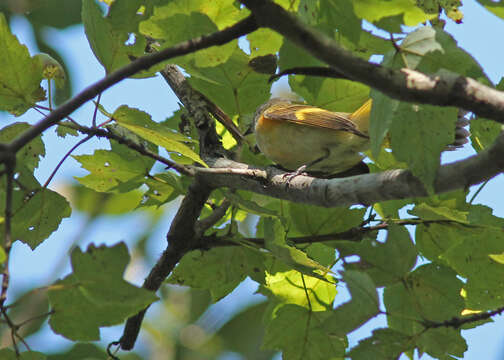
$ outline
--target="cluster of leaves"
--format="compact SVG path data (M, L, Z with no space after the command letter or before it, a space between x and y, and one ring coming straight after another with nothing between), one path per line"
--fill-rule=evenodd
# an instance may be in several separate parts
M186 316L176 314L174 321L185 326L198 321L210 304L224 298L248 277L256 282L267 302L243 310L206 341L191 342L174 328L162 329L178 338L176 345L184 356L216 357L229 349L249 358L270 358L280 349L285 359L392 359L405 352L411 358L416 350L442 360L463 356L467 346L459 331L482 323L461 324L469 315L504 307L504 234L504 219L493 216L491 208L466 202L466 190L418 199L390 201L376 204L374 220L387 224L385 240L363 226L366 209L326 209L278 200L243 191L227 192L219 188L212 195L201 216L206 217L225 200L232 203L226 215L204 234L229 245L187 252L167 281L194 289L180 296L190 303ZM357 56L367 59L377 54L389 68L413 68L430 74L452 72L491 84L476 61L444 31L438 15L441 8L456 22L462 19L458 1L433 1L307 0L277 2ZM307 102L331 110L351 112L371 96L373 100L370 159L372 172L408 167L432 193L441 151L453 140L457 109L399 103L350 80L290 75L289 87ZM82 21L92 51L109 74L145 54L146 47L162 50L183 41L224 29L249 15L249 11L231 0L204 1L122 0L108 1L106 16L95 0L82 0ZM91 245L84 251L77 248L71 255L72 273L48 288L38 303L39 314L51 310L49 324L54 332L77 342L99 340L99 328L120 323L158 299L154 294L123 281L123 273L130 259L124 243L109 247ZM185 70L190 85L223 110L245 133L255 109L270 97L269 73L256 64L274 59L272 70L323 64L270 29L260 29L241 39L170 60ZM119 213L174 204L174 200L187 192L190 179L173 171L156 171L155 161L129 146L110 140L110 150L96 150L93 154L73 156L89 174L78 179L81 184L74 207L92 214ZM17 152L11 208L12 238L36 249L72 211L64 196L41 185L33 174L46 150L40 135ZM48 55L31 55L9 30L4 14L0 18L0 108L18 117L45 99L42 78L62 80L64 70ZM176 163L206 165L199 155L195 129L183 132L177 130L183 114L179 111L162 123L153 121L148 113L125 104L109 112L104 104L99 111L116 121L103 129L157 155L162 147ZM471 122L472 142L478 152L491 145L501 127L483 118ZM47 355L28 350L20 357L25 359L104 358L104 351L90 345L78 344L66 354ZM349 349L347 334L376 316L386 316L388 327L375 329L371 336ZM226 148L237 153L243 162L264 166L268 160L239 145L220 124L217 128ZM417 27L396 48L394 43L363 29L363 19L392 34L401 33L402 25ZM13 122L0 129L0 143L9 144L31 128L27 123ZM9 166L3 163L0 185L0 214L6 214ZM399 218L399 210L408 204L416 227L414 242ZM67 120L56 129L59 136L79 135L79 126ZM352 298L343 304L338 296L340 284L345 284ZM26 336L38 330L43 321L35 315ZM356 228L361 230L351 239L340 240L337 235ZM500 5L491 1L481 2L501 17ZM139 78L153 76L161 65L135 75ZM7 268L8 249L0 248L2 267ZM0 358L17 358L14 350L2 349ZM68 22L58 25L48 21L44 26L66 26L79 21L63 16ZM169 299L174 290L165 290L164 301L179 310ZM460 319L460 326L442 325L452 318ZM22 308L32 293L16 301ZM382 145L388 138L392 152L384 151ZM11 308L10 318L25 320ZM30 22L41 29L36 15ZM436 27L420 25L430 20ZM258 354L259 337L264 351ZM6 231L3 217L0 234Z

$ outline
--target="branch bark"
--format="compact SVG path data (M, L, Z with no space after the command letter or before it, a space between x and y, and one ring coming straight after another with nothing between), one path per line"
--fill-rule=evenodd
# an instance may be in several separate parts
M195 224L200 214L202 209L210 194L212 189L196 179L196 181L190 186L187 194L184 198L170 227L167 237L168 244L167 248L154 266L145 280L142 287L151 291L157 291L163 282L179 261L188 251L195 247L196 236L195 229ZM131 350L137 339L143 318L148 308L144 308L141 312L127 320L120 342L121 348L125 350Z
M345 206L357 204L370 205L374 203L388 200L427 196L428 194L422 183L407 170L393 170L338 179L322 179L301 175L289 180L285 177L285 173L275 168L262 169L225 159L204 159L212 168L197 168L205 182L212 187L228 187L234 189L249 190L257 193L282 199L326 207ZM487 180L504 171L504 134L501 134L489 149L469 158L439 167L434 187L436 193L441 193L469 187Z

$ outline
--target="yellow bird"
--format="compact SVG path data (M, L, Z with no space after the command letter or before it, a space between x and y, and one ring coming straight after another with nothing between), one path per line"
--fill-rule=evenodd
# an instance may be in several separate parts
M363 154L370 146L368 131L372 102L371 98L353 113L333 112L312 106L293 103L287 99L274 98L257 109L254 118L254 128L258 146L262 153L274 162L288 170L318 172L329 174L340 173L362 165ZM466 120L457 122L456 140L452 147L459 147L466 143L469 132L461 127L468 125Z

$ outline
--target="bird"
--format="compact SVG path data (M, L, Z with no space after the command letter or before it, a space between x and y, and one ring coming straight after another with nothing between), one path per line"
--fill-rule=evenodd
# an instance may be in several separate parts
M272 98L256 110L253 125L257 144L261 152L268 158L286 170L293 171L297 174L305 173L334 174L344 173L348 171L353 175L352 169L357 169L357 173L370 172L362 160L366 157L363 153L370 148L369 123L372 105L372 100L368 99L365 103L352 113L330 111L314 106L296 103L282 98ZM460 116L456 126L456 138L454 143L446 147L448 151L457 148L468 142L467 138L470 134L464 127L469 123Z

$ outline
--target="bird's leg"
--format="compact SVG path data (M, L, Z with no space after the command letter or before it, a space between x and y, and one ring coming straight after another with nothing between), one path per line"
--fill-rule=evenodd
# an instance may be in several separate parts
M308 163L301 166L293 172L289 172L283 175L283 179L287 179L286 183L287 187L291 181L296 177L300 175L307 175L306 170L307 169L312 166L328 158L330 154L330 153L329 149L325 148L324 147L325 154L322 156Z

